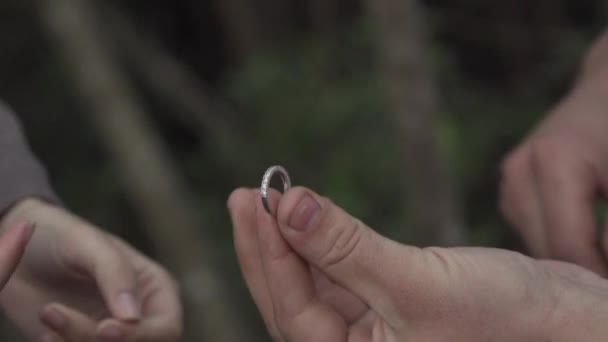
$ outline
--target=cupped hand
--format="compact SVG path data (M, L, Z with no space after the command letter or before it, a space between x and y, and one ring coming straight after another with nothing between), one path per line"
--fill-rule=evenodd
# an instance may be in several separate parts
M517 253L495 249L473 248L419 248L403 245L382 237L328 200L304 188L293 188L283 195L273 192L270 200L276 219L264 210L257 190L239 189L232 194L228 202L234 229L235 246L247 285L273 339L279 342L361 342L434 341L591 341L602 340L607 336L604 321L607 317L608 286L604 280L593 273L575 265L554 261L537 261Z
M45 342L98 341L178 341L182 327L181 308L175 283L167 271L119 239L104 232L63 209L35 199L28 199L21 202L10 211L2 221L4 227L20 221L35 222L37 227L20 265L0 296L0 305L10 319L30 338Z
M576 263L608 277L607 253L608 249L608 236L600 234L601 229L595 221L594 205L599 197L607 197L608 191L608 98L604 93L606 76L605 71L603 75L595 74L584 79L573 90L523 143L506 158L502 168L501 201L502 211L526 242L532 255L536 257L557 259Z

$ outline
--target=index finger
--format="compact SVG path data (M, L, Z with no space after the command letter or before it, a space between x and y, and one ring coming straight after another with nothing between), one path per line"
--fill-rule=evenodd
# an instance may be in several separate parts
M233 228L234 244L242 274L245 280L246 284L267 328L270 335L276 340L280 340L280 335L276 326L272 302L268 288L267 281L264 274L257 236L258 225L256 219L256 201L259 201L260 194L259 190L247 189L237 189L230 196L228 203ZM269 196L271 203L277 202L280 194L271 189Z
M256 201L256 214L258 226L258 241L262 262L262 266L266 279L275 314L275 323L286 341L300 342L309 341L345 341L348 332L346 322L332 309L325 303L321 302L315 291L315 287L308 264L293 251L282 236L275 218L268 214L262 205L261 201ZM271 212L277 212L277 201L273 201Z

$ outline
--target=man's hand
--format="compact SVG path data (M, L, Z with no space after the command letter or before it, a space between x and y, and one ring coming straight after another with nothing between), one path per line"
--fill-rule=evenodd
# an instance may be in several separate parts
M594 204L599 196L608 196L608 73L604 72L587 76L573 91L517 149L508 156L503 165L503 177L501 187L501 207L504 214L523 237L533 255L542 258L552 258L573 262L591 269L608 277L607 251L608 238L600 235L594 216Z
M39 341L75 341L178 341L182 330L181 308L175 283L166 271L122 241L101 231L90 224L60 208L35 199L27 199L15 206L2 220L2 227L10 227L16 222L35 222L37 229L14 276L8 283L0 295L0 305L10 319L28 336Z
M305 188L293 188L283 195L272 193L271 201L276 220L263 209L258 190L239 189L232 194L228 203L233 223L235 244L244 277L270 333L275 341L308 342L483 341L596 341L605 339L608 334L605 322L608 317L608 283L593 273L574 265L555 261L537 261L517 253L494 249L472 248L417 248L403 245L384 238L328 200Z
M587 55L581 69L581 73L573 90L523 143L504 160L500 200L503 213L523 237L533 255L537 257L559 259L579 264L608 277L608 237L600 235L594 216L594 204L599 196L608 197L608 115L608 32L599 38Z

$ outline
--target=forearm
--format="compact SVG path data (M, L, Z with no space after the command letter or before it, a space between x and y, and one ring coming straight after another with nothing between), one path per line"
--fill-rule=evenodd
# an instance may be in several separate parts
M49 183L46 171L34 155L27 143L20 124L14 114L0 102L0 213L4 213L14 204L22 199L29 197L36 197L43 198L50 201L56 201L56 197Z

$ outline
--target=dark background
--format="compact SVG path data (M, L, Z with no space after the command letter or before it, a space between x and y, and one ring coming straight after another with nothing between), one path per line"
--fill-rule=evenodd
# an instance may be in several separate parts
M104 117L93 102L77 77L88 72L65 53L61 35L49 28L48 13L53 7L87 2L85 23L97 31L95 43L108 54L115 72L131 87L129 94L145 117L145 129L160 137L172 169L195 212L202 248L209 249L220 277L228 284L225 303L240 315L240 329L258 334L247 341L267 340L263 327L241 279L231 243L231 228L224 202L232 189L241 186L257 187L265 168L276 163L286 166L296 184L308 186L329 197L384 234L407 243L417 243L417 229L405 203L410 182L403 162L417 158L404 155L400 130L396 126L394 108L386 105L383 61L378 56L376 21L362 2L341 0L77 1L38 1L4 0L0 5L0 96L21 116L33 149L46 164L58 193L72 211L119 235L165 264L166 254L160 254L145 222L146 209L136 204L115 152L107 150L107 134L99 126ZM428 57L429 75L439 95L432 130L445 170L441 183L449 183L466 231L467 244L520 249L520 244L501 217L496 204L500 161L569 89L585 50L602 30L608 11L602 1L582 0L495 1L475 0L426 0L419 14L427 32L424 55ZM187 340L200 340L204 336L192 329ZM436 203L422 203L432 211ZM146 64L152 59L167 62ZM142 174L151 166L141 165ZM167 261L168 268L178 261Z

